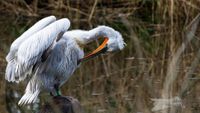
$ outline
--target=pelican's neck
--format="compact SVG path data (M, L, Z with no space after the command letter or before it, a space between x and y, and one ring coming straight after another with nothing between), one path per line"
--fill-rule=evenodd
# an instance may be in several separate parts
M99 38L108 37L109 39L110 34L111 36L110 30L114 30L112 28L105 26L99 26L93 29L88 31L82 30L74 30L66 32L64 35L66 35L71 38L75 39L78 44L81 45L85 45L93 41L98 39Z
M84 41L85 45L86 44L98 39L98 38L102 38L110 36L109 35L109 33L107 29L109 28L105 26L100 26L98 27L97 27L93 29L88 31L88 37L82 37L85 38Z

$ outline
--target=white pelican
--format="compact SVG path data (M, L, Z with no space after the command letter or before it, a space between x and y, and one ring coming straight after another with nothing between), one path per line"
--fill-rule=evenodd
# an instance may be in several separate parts
M6 69L5 79L11 82L19 82L27 78L30 78L24 94L18 103L20 105L27 104L35 102L38 96L41 91L45 91L49 92L53 95L59 95L59 87L62 86L73 73L83 60L91 58L103 52L109 52L117 50L122 50L125 44L122 37L120 33L112 28L105 26L100 26L91 30L87 31L81 30L77 30L67 31L70 26L70 21L66 18L58 20L53 16L49 16L39 21L30 28L14 41L11 46L8 55L5 57L8 63ZM104 42L95 50L91 54L84 56L83 46L99 38L104 38Z

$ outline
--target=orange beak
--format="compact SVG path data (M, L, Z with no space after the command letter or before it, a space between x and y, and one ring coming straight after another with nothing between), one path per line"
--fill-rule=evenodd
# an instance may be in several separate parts
M105 37L104 41L103 42L99 47L89 54L85 56L83 57L85 58L80 59L80 61L84 61L94 57L100 54L101 53L105 52L106 49L107 51L106 45L108 41L108 37Z

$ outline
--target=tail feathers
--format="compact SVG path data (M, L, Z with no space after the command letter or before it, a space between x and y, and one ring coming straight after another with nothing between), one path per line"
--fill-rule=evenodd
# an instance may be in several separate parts
M34 93L26 92L23 96L18 103L18 105L22 105L29 104L36 102L38 96L40 92L39 90L35 91Z

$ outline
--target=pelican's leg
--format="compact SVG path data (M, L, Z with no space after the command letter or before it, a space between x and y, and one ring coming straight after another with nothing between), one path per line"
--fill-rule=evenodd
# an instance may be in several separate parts
M61 96L61 93L59 89L59 84L55 84L54 87L56 92L56 96Z
M61 93L59 89L59 84L54 84L54 91L50 92L50 95L54 97L55 96L61 96Z
M50 92L50 96L54 96L52 92Z

